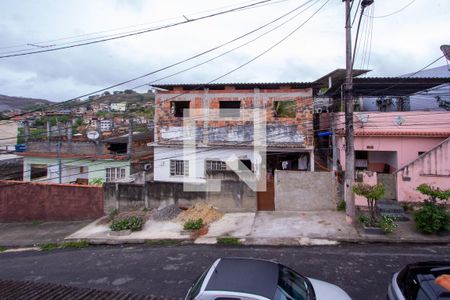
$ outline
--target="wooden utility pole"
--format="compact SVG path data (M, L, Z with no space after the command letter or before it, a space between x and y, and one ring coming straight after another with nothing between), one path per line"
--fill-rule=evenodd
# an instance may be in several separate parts
M345 25L346 33L346 79L344 87L345 118L345 138L346 146L345 169L344 197L346 204L346 218L348 223L353 223L355 219L355 207L354 196L352 191L352 187L354 182L355 167L354 140L353 115L353 98L352 91L353 87L352 61L352 50L351 43L352 45L351 26L351 0L345 0L345 15L346 21Z

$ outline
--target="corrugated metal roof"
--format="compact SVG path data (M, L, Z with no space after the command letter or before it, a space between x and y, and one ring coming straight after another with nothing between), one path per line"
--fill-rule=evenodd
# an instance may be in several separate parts
M218 90L224 89L227 86L232 86L238 89L249 89L253 88L268 89L274 89L279 88L284 86L288 86L292 88L307 88L316 87L318 84L314 82L259 82L255 83L185 83L167 84L163 84L151 85L154 87L163 89L172 90L176 87L181 87L186 90L193 90L206 88Z

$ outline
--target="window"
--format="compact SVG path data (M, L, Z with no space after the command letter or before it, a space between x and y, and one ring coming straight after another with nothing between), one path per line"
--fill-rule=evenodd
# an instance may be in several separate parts
M247 159L241 159L240 161L243 165L243 167L240 163L239 166L239 170L253 170L252 165L252 164L251 160Z
M219 110L220 108L219 116L222 117L239 117L240 115L240 101L220 101L219 104Z
M106 168L106 182L116 181L116 180L125 178L125 174L126 174L125 168Z
M194 300L195 298L199 293L204 280L208 272L209 271L205 271L204 273L199 276L199 277L191 287L189 291L188 290L188 294L186 297L187 300Z
M208 160L206 162L206 170L209 171L218 171L227 170L226 162L222 161Z
M279 268L278 285L275 293L274 300L286 300L297 299L302 300L315 299L313 290L309 285L306 279L292 270L284 266L280 266Z
M176 117L189 117L189 113L190 101L171 101L171 114L172 114ZM186 113L186 115L184 115L184 111L185 109L187 110Z
M47 165L45 164L31 164L30 167L30 179L33 180L41 178L46 178L47 176Z
M296 103L293 99L288 101L274 101L274 111L275 117L280 118L295 118L296 116Z
M170 160L170 175L173 176L188 176L189 174L189 162L186 160Z

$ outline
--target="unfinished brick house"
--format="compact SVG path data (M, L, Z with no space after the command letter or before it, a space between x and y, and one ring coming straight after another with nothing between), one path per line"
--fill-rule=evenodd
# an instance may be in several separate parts
M256 172L261 168L262 159L254 145L263 145L266 149L266 156L267 182L268 203L261 203L258 198L258 208L267 204L269 209L274 205L273 194L274 185L273 180L275 170L291 170L314 171L313 99L313 84L294 82L290 83L240 83L199 85L195 84L171 84L154 86L156 90L155 108L154 181L204 183L212 176L229 178L234 172L230 171L229 160L239 160L237 164ZM187 140L186 124L191 124L194 132L192 139L193 150L187 154L182 142ZM251 118L252 108L260 111L264 117L259 125ZM264 134L260 135L256 131L261 129Z

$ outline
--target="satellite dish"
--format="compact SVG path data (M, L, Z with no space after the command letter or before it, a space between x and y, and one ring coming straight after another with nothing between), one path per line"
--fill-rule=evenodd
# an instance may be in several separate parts
M450 60L450 45L442 45L441 44L440 49L443 53L447 60Z
M90 131L86 133L88 134L87 135L88 139L93 140L97 140L99 137L99 133L96 131Z

